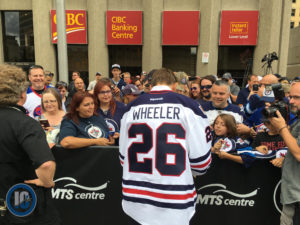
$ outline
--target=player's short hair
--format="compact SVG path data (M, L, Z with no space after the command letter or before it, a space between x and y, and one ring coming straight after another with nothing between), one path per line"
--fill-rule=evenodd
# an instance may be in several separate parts
M29 84L26 79L26 74L21 68L14 66L6 64L2 64L4 65L0 65L0 105L10 105L15 104L20 100L21 94L25 92L27 89Z
M162 68L157 70L156 70L153 75L151 80L151 84L152 86L156 86L158 84L162 84L171 85L177 82L176 76L174 74L172 70L166 68Z
M230 92L230 87L227 81L222 80L218 80L212 85L221 86L226 86L228 91L229 94Z
M232 115L228 114L219 114L214 121L213 125L213 129L214 128L216 120L220 117L224 122L227 129L227 134L226 136L230 138L236 138L234 137L238 136L236 120L235 119Z
M61 110L62 110L62 100L60 94L57 92L59 91L54 88L48 88L42 93L41 104L42 110L45 112L46 111L44 106L43 99L44 95L47 94L52 94L55 98L58 104L58 109Z

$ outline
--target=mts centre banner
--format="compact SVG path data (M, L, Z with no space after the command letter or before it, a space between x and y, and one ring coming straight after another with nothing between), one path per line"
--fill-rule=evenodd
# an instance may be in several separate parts
M110 11L110 10L106 12L106 21L107 27L106 25L107 35L107 45L142 45L142 11Z
M259 12L257 11L221 11L221 19L220 36L219 45L257 45L257 40L258 26Z
M86 11L84 10L67 10L65 11L66 21L66 28L67 44L87 44L87 28L86 15ZM51 37L52 43L57 43L57 36L56 15L56 10L51 10Z

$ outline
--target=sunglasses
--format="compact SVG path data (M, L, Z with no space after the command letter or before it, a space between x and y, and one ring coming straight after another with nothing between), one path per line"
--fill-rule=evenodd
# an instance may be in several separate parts
M190 87L191 91L196 90L198 89L196 87L192 87L191 89Z
M212 88L212 85L207 85L203 86L200 86L201 91L202 90L204 89L208 89Z

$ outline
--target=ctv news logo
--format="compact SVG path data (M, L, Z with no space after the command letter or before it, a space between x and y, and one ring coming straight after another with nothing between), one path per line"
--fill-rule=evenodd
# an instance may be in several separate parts
M249 193L243 194L236 193L226 189L226 186L222 184L210 184L200 187L198 190L197 200L197 204L204 205L214 205L219 206L223 205L228 206L249 207L253 207L255 204L255 200L251 199L252 198L257 195L259 188L258 188L253 191ZM198 191L205 192L204 189L213 188L216 187L220 189L213 191L209 194L198 193L200 192ZM226 196L231 196L229 197L224 197L223 193L226 193Z
M56 183L56 187L51 190L53 199L70 200L74 200L72 199L79 200L87 200L85 199L94 200L104 200L105 198L105 193L100 192L107 188L109 181L105 183L102 185L95 187L88 187L78 184L77 185L77 180L71 177L61 177L63 178L56 179L54 182ZM63 181L71 181L72 183L68 182L70 183L65 184L62 188L57 185L57 183Z

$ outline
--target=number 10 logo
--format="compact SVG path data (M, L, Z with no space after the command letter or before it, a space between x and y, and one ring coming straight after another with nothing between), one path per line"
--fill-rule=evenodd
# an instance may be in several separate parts
M23 217L27 216L33 212L36 206L37 200L36 195L34 191L29 185L25 184L17 184L12 187L9 190L6 196L6 201L8 210L14 215L19 217Z

